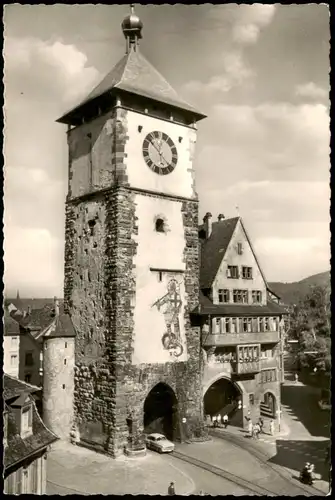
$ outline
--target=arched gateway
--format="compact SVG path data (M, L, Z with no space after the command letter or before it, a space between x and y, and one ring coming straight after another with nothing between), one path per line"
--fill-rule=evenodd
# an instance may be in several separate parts
M147 433L158 432L164 434L169 439L174 440L179 437L178 420L178 402L174 391L166 383L159 383L151 389L146 398L144 404L144 432Z
M212 417L220 414L222 415L226 414L230 417L230 422L238 426L243 426L243 406L245 401L244 398L245 391L241 383L239 382L232 381L230 376L225 373L220 373L205 382L203 386L204 408L204 415Z

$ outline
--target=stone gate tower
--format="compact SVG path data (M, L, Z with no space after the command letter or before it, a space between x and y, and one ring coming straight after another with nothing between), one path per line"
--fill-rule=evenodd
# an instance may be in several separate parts
M195 187L193 159L196 136L196 122L205 116L183 101L161 75L150 64L139 51L142 23L133 12L121 23L126 42L126 53L106 77L81 104L57 121L68 125L69 169L68 194L66 204L65 280L64 289L65 306L70 313L77 332L75 351L75 416L77 437L82 442L105 450L114 456L122 452L130 434L129 421L138 429L159 419L154 407L167 407L162 392L160 405L146 405L149 393L156 394L164 387L174 396L173 413L174 429L177 434L183 430L190 433L202 416L200 328L191 324L190 313L198 304L199 286L198 215L198 199Z

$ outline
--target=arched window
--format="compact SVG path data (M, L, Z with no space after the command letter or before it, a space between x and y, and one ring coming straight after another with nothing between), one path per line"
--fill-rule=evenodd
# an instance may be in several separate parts
M155 228L156 232L165 232L164 224L165 226L164 219L158 218L155 223Z

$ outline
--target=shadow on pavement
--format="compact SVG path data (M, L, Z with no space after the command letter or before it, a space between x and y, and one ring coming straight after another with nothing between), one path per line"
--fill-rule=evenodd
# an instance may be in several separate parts
M287 407L287 412L293 419L301 422L309 433L313 436L325 437L329 437L330 423L330 412L320 410L318 403L319 396L315 389L308 386L298 385L283 385L282 388L281 403Z
M306 462L311 463L315 465L315 472L318 478L328 482L329 477L329 465L325 460L327 451L330 441L304 441L282 440L276 440L276 446L277 452L268 462L291 469L297 472L297 477L299 480L299 474Z

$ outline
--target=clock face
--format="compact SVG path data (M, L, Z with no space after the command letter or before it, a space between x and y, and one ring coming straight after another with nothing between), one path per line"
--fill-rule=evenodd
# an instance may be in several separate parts
M173 141L166 133L155 131L148 134L144 140L142 148L144 160L150 169L156 173L162 175L167 175L173 171L177 164L178 158L177 149Z

